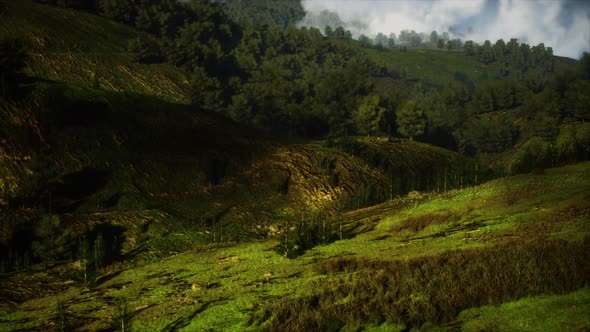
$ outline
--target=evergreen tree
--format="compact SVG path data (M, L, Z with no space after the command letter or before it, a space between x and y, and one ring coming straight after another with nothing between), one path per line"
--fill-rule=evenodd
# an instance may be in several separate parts
M423 134L426 124L426 119L423 110L419 108L418 104L412 100L406 103L396 114L397 118L397 122L398 130L400 134L411 139Z
M437 43L439 39L439 36L437 32L433 30L431 33L429 38L431 43Z
M469 40L470 41L466 41L464 45L464 51L466 55L470 56L475 55L475 46L473 41Z
M159 63L164 61L164 57L162 53L161 48L158 42L151 38L141 37L129 40L128 45L128 51L133 54L135 61L142 63Z
M551 166L551 148L549 143L538 137L533 137L520 147L513 156L509 166L509 172L513 174L525 172L529 172L535 168L543 168Z
M329 38L333 37L334 33L334 31L331 26L330 27L329 25L325 27L324 31L324 35Z
M376 95L370 95L363 98L355 114L354 121L355 119L355 124L359 133L369 136L373 133L378 130L379 121L383 112L383 108L379 106L379 97Z
M51 214L49 215L44 215L36 226L35 229L35 234L37 238L32 244L33 254L40 259L46 264L50 264L56 260L64 258L66 254L71 248L73 239L73 235L70 229L64 226L59 216Z

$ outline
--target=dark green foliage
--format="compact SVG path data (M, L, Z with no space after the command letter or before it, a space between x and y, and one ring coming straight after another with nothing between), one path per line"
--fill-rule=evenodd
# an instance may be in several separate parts
M472 117L464 124L462 128L454 133L457 139L461 150L468 153L476 151L484 153L495 152L502 152L512 147L514 138L514 127L510 120L507 116L502 115L491 118L482 118Z
M332 38L342 40L350 40L352 39L351 32L347 30L344 30L344 28L340 26L333 31Z
M328 215L322 212L309 213L303 209L292 215L278 215L274 217L280 220L281 229L280 242L277 248L277 252L287 258L295 258L305 253L305 251L313 248L319 245L325 245L333 242L339 239L338 225L335 225Z
M377 131L379 126L379 122L381 118L383 112L383 108L379 106L379 97L375 95L371 96L368 96L362 99L357 110L354 115L354 119L357 130L359 134L365 134L369 136Z
M577 161L584 161L590 159L590 122L566 127L561 129L559 134L553 144L553 154L556 161L564 161L568 162Z
M538 137L533 137L520 147L513 156L509 167L510 173L514 174L519 173L528 172L538 168L543 169L551 166L552 162L551 148L549 143Z
M325 40L312 29L288 29L284 31L268 28L264 30L247 29L244 33L244 37L233 53L240 68L242 80L233 79L235 92L231 97L231 103L228 108L229 115L236 120L270 130L271 132L312 137L320 137L330 133L343 133L352 131L352 119L362 98L372 90L366 59L351 45L332 39Z
M586 52L584 52L581 57L580 60L582 78L586 80L590 80L590 53Z
M100 8L103 15L116 21L119 22L130 25L134 25L135 18L137 15L137 10L136 1L132 0L100 0Z
M162 63L165 59L162 53L161 47L155 39L143 37L138 37L129 41L128 46L128 50L133 56L135 60L140 63Z
M365 35L361 35L358 38L358 40L359 44L363 47L371 47L374 45L372 40L370 38Z
M32 244L33 255L40 259L46 264L50 264L57 260L65 258L70 251L73 244L73 233L68 227L64 227L63 223L58 215L50 214L43 216L35 228L35 234L37 238Z
M537 113L533 120L530 123L528 131L530 135L539 137L549 142L555 138L559 132L559 120L552 116L545 113Z
M463 48L463 44L461 40L459 39L455 39L453 40L449 40L446 42L446 46L447 50L457 50L461 49L462 46Z
M590 160L590 123L584 123L577 126L576 129L576 137L578 157L577 160Z
M423 134L426 124L426 119L423 111L418 104L414 101L409 101L396 113L398 130L400 134L411 139L418 136Z
M481 45L476 45L469 41L466 44L464 48L466 55L477 55L479 60L486 64L498 63L499 67L499 75L506 76L510 73L514 72L516 78L523 79L531 73L541 74L553 72L554 66L553 51L551 47L546 48L543 43L532 47L525 43L519 44L517 39L511 39L507 44L500 38L494 45L488 39Z
M150 0L146 1L140 0L100 0L99 6L101 14L118 22L135 27L140 30L156 35L164 37L173 37L186 20L197 17L197 14L192 9L199 6L192 6L173 0L166 0L156 1Z
M23 79L22 71L25 65L27 54L25 50L25 47L22 41L17 39L8 39L0 42L0 97L5 98L15 97L18 91L19 86L18 85Z
M186 67L190 72L201 66L207 70L209 74L215 74L220 75L223 69L224 57L233 47L235 42L234 35L238 33L235 26L224 17L220 9L216 7L203 4L198 6L196 2L190 7L200 19L187 23L180 28L172 43L167 46L168 56L169 61L176 65Z
M306 15L299 0L232 0L230 1L224 1L221 6L225 12L230 18L244 26L251 25L275 25L281 28L286 28L293 25L302 19Z
M567 109L567 111L571 116L577 120L584 122L590 120L590 81L586 80L575 80L569 84L566 91L564 96Z
M578 156L578 151L581 147L577 137L577 132L575 127L568 127L560 130L559 134L555 140L554 147L554 154L557 160L570 161L575 161Z
M475 55L475 43L472 41L474 40L467 40L463 46L463 50L465 53L465 55Z
M198 109L212 111L218 111L223 104L222 94L223 94L222 86L218 79L208 75L202 67L196 67L191 78L191 100L193 105Z
M351 258L336 258L317 264L316 271L321 274L328 274L327 279L318 282L317 287L310 287L309 295L281 300L273 306L262 310L257 322L258 328L267 331L304 330L332 330L359 323L379 325L385 322L402 325L407 328L418 327L427 322L442 324L454 321L461 310L484 305L497 304L530 295L566 293L584 286L590 278L589 270L590 258L587 254L590 244L587 238L583 243L578 244L556 241L515 242L490 248L454 251L434 256L404 261L394 261L380 260L370 261ZM343 273L351 277L337 277Z

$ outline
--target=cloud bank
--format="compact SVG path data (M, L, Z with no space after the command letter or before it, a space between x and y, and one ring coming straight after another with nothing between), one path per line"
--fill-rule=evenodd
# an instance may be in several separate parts
M590 51L590 2L581 0L408 0L302 0L302 4L307 13L301 25L315 26L323 30L326 25L340 20L344 24L344 28L350 30L355 37L361 34L373 36L380 32L388 35L405 29L428 33L433 30L440 32L447 31L455 31L462 39L480 42L487 40L494 42L501 38L507 41L511 38L516 38L531 45L542 43L553 48L554 54L578 59L583 51ZM321 20L328 16L325 11L335 13L330 20Z

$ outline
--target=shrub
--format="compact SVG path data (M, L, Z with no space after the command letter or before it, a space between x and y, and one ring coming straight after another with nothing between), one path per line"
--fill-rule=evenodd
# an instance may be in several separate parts
M557 159L561 161L574 161L577 157L577 150L578 146L575 129L570 127L562 129L556 139L554 145L554 151Z
M543 168L551 166L552 162L551 155L552 153L550 144L538 137L533 137L520 147L513 156L509 166L509 173L514 174L526 172L529 172L536 168Z
M394 231L410 230L414 232L418 232L431 225L440 224L456 221L460 220L460 216L448 211L443 212L439 212L423 214L416 217L412 217L407 219L403 221L392 229Z
M50 214L42 216L40 221L36 226L34 231L37 238L32 244L33 254L42 260L45 264L50 263L56 260L64 258L67 253L69 253L73 243L73 234L71 230L63 225L63 223L58 215Z
M133 39L129 40L128 45L128 51L133 54L135 61L142 63L148 64L155 63L161 63L165 61L164 57L162 53L161 47L158 42L151 38L142 37L138 37Z

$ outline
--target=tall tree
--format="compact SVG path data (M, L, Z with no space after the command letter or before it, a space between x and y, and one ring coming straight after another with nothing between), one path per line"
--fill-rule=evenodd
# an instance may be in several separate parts
M423 134L426 124L426 119L423 111L418 105L416 101L410 100L396 113L397 119L398 130L400 134L411 139Z
M430 42L435 43L437 43L439 38L439 36L437 32L433 30L430 35L429 40L430 38Z
M354 115L354 119L357 129L360 134L365 134L369 136L373 133L378 130L379 126L379 122L383 112L383 108L379 106L379 96L375 95L369 95L362 99L358 108Z
M375 40L375 45L383 48L388 46L388 37L383 34L383 33L380 32L376 35Z
M470 56L475 55L475 46L473 41L471 40L467 41L466 41L464 45L464 51L466 55Z

